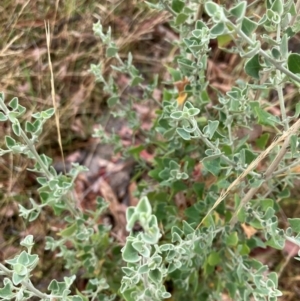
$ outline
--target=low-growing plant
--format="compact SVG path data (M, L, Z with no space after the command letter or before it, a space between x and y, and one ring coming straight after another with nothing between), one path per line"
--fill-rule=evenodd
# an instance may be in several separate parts
M104 30L100 22L94 24L94 31L106 48L106 55L111 67L109 75L103 73L105 61L97 65L92 65L90 70L108 95L107 103L113 115L127 120L134 133L141 130L141 123L134 109L134 102L147 103L152 101L158 106L151 130L142 132L144 144L123 149L123 156L131 156L141 163L140 152L152 150L154 157L151 170L139 184L136 194L141 198L138 205L127 209L127 230L129 234L120 254L123 260L123 276L118 288L112 285L108 269L119 268L121 259L114 262L106 256L106 249L113 244L108 228L101 225L95 230L96 219L108 206L99 198L97 213L84 213L74 206L74 197L71 193L74 180L83 167L75 165L68 175L57 174L47 156L38 154L34 146L44 123L55 111L51 109L33 115L34 122L27 121L23 130L18 118L26 111L15 98L6 106L3 93L0 98L0 120L11 123L15 137L7 136L5 140L7 149L0 152L22 153L36 162L33 171L38 174L40 204L31 199L32 208L28 209L20 206L20 214L31 221L37 218L44 206L51 206L57 214L66 211L70 213L66 219L67 228L61 231L61 239L47 238L46 249L59 248L67 269L74 273L83 268L89 281L85 292L70 296L70 286L74 279L74 275L60 283L55 280L48 286L51 293L47 295L36 290L30 282L30 275L38 260L37 256L31 254L33 239L30 235L22 243L28 250L6 261L10 268L0 265L1 273L6 276L0 296L3 300L27 300L33 295L45 300L111 300L115 297L129 301L142 300L161 300L171 298L175 300L221 300L224 294L235 300L275 300L283 294L278 288L278 274L250 255L256 247L282 249L287 241L300 246L300 218L289 218L289 227L280 227L277 213L280 209L280 201L288 197L298 175L296 171L300 163L299 142L298 134L300 106L297 102L292 109L286 105L284 90L289 84L298 89L300 82L300 54L289 52L288 43L300 30L300 22L297 16L298 3L290 0L267 0L263 3L239 1L226 6L210 1L161 0L156 3L146 2L153 9L170 12L169 26L179 35L178 40L170 41L177 49L174 61L166 70L172 79L167 84L155 74L152 84L145 80L141 71L133 65L134 57L129 52L125 61L121 58L119 46L114 42L110 28ZM239 65L244 67L226 93L211 86L206 76L212 47L240 57ZM143 91L142 100L128 92L124 103L115 78L121 73L130 78L131 91ZM117 152L121 150L120 141L115 134L110 136L101 128L94 133L108 143L115 143ZM263 128L255 142L247 135L238 135L238 129L246 128L249 134L257 124ZM278 117L268 111L273 104L268 101L269 93L276 93L280 110ZM106 269L96 267L101 260L109 262ZM162 92L162 100L154 98L155 88ZM255 231L256 235L246 235L247 227ZM67 241L72 243L72 249L66 246ZM142 230L136 230L137 223ZM259 6L260 14L255 13ZM211 44L216 40L217 46Z
M101 259L110 244L109 235L109 227L101 225L95 228L98 218L107 208L107 204L101 197L97 201L97 209L93 212L83 212L76 207L72 193L74 181L79 173L88 169L75 163L67 175L58 174L52 165L52 159L43 154L39 154L35 148L35 144L43 130L43 125L54 113L54 108L31 115L34 121L26 121L24 130L19 120L26 110L19 102L17 98L13 98L7 106L4 101L4 94L0 93L0 120L4 122L9 121L16 139L10 136L5 136L6 150L1 149L1 155L9 153L24 155L35 162L34 167L30 171L38 174L37 180L40 185L38 192L40 199L39 203L30 197L31 208L27 209L19 204L20 216L32 222L37 219L45 206L50 206L54 211L56 215L61 215L65 211L69 212L66 222L66 228L59 232L60 238L47 237L46 249L52 250L59 248L61 253L57 254L65 259L65 266L70 272L75 274L79 269L83 268L89 280L85 297L81 294L69 296L71 292L70 287L75 279L75 275L66 278L61 282L54 280L49 284L48 289L51 293L47 294L41 292L33 286L30 280L31 273L38 263L38 255L31 253L34 244L32 235L27 236L20 244L28 249L14 258L5 261L11 268L0 265L0 274L5 276L4 285L0 290L0 300L26 300L34 296L38 297L42 300L85 300L100 298L104 300L112 300L114 296L109 297L101 292L109 287L104 279L99 276L99 256ZM66 243L72 243L73 249L68 248ZM105 265L101 264L102 270L105 274Z

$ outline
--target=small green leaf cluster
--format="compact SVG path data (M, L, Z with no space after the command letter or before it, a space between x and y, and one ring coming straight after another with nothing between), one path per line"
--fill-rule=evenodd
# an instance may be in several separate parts
M58 174L52 165L52 159L44 154L38 154L35 145L43 129L43 125L55 112L53 108L48 109L44 111L32 114L33 122L26 121L24 131L19 120L22 115L26 112L26 108L20 105L16 97L11 100L7 107L4 101L4 94L0 93L0 98L1 118L1 122L9 121L15 134L19 141L10 136L6 136L5 139L7 150L0 149L0 154L3 155L11 152L15 154L20 154L24 155L29 159L34 161L34 167L28 170L42 175L36 179L40 185L39 193L42 204L37 204L35 200L30 197L30 202L33 208L27 209L20 205L19 206L21 216L32 221L38 217L43 207L48 205L52 206L56 213L60 212L64 210L68 210L74 213L73 205L68 201L67 194L72 190L74 181L78 174L87 169L75 164L68 175Z
M98 64L91 64L90 71L95 77L96 81L102 84L104 92L108 95L107 102L111 114L116 118L126 119L130 128L137 132L141 127L141 122L136 113L133 107L135 102L140 103L147 101L149 99L156 101L153 96L153 93L158 83L158 76L155 76L152 84L144 85L144 78L139 70L132 64L133 60L133 55L129 52L125 60L120 57L119 52L119 47L111 40L111 27L105 32L100 22L93 25L94 34L99 37L106 48L106 57L109 61L112 72L110 72L107 77L102 73L105 66L105 60ZM115 74L125 74L129 79L129 87L134 88L142 92L142 97L140 98L131 94L125 96L126 100L125 102L120 95L123 93L119 89L115 81ZM116 152L123 150L119 137L113 133L108 137L101 128L95 130L94 137L99 137L103 143L105 143L113 145Z
M239 221L243 223L246 222L251 225L257 229L264 229L264 233L265 237L266 245L272 246L273 248L280 249L284 248L285 238L284 231L278 228L278 219L275 214L278 208L274 203L272 199L260 199L259 203L254 201L250 202L244 209L243 207L239 213Z
M107 210L108 204L101 198L97 198L97 207L95 211L89 212L83 215L74 217L68 217L66 220L68 226L63 229L59 234L59 238L47 237L45 249L53 251L59 248L60 252L56 255L65 259L65 268L73 274L76 274L80 269L84 268L84 276L93 281L87 286L95 288L95 282L98 276L101 281L101 275L107 275L111 267L108 260L105 264L98 259L105 257L105 252L107 248L112 247L112 242L109 236L110 227L102 225L95 226L99 217ZM113 260L114 263L120 259L120 256L115 256ZM72 248L68 247L70 245L74 246ZM111 280L108 276L106 279Z
M127 300L159 300L170 297L170 294L166 292L162 283L163 273L161 266L160 267L162 259L157 252L153 252L161 235L156 218L152 213L151 207L148 199L144 196L136 207L129 207L126 214L127 222L127 229L131 233L126 240L126 244L122 250L122 259L128 263L127 267L122 268L125 275L122 280L122 285L120 290ZM142 229L138 234L133 234L133 228L138 221Z
M124 276L122 280L121 292L127 301L136 300L161 300L171 297L170 293L165 290L164 282L168 275L172 275L175 271L180 271L185 275L186 279L179 277L185 284L180 284L186 287L190 286L187 281L190 277L191 271L195 271L195 262L205 258L203 255L208 253L206 247L213 241L214 235L212 230L205 234L194 230L187 222L183 221L182 231L177 225L171 228L171 239L170 243L158 244L161 235L156 216L152 214L152 210L149 201L147 197L143 197L137 206L127 208L127 229L130 233L122 250L123 261L127 262L127 267L123 267ZM142 229L138 232L134 232L134 227L137 222ZM175 279L179 276L174 274Z
M12 259L5 261L11 267L11 271L1 264L0 268L1 270L0 274L4 275L6 276L3 281L4 286L0 290L0 300L28 300L34 296L41 298L39 299L45 301L56 299L57 300L80 301L88 300L78 295L70 296L71 291L69 289L76 277L75 276L69 277L64 277L64 281L60 282L54 280L49 284L48 289L51 293L47 294L41 292L32 285L30 278L32 272L38 263L39 259L37 254L31 254L31 250L34 244L32 235L28 235L20 244L25 247L28 251L23 251Z
M188 174L185 172L181 172L180 169L181 168L179 164L172 160L169 162L169 166L164 168L159 174L159 177L165 181L161 181L161 185L170 185L170 183L174 183L174 182L182 179L183 180L189 179L188 178Z
M42 133L43 125L47 119L51 118L54 113L54 109L51 108L45 111L36 114L32 114L32 117L36 120L33 122L26 121L25 126L25 131L22 130L19 120L25 113L26 109L24 106L20 105L17 97L14 97L8 104L8 108L4 103L4 93L0 93L0 107L3 112L0 112L0 121L3 122L7 121L11 122L13 132L17 137L26 138L32 143L36 142L39 135ZM5 139L7 150L0 150L0 156L10 152L17 154L17 153L21 153L25 154L29 157L33 156L29 146L18 142L10 136L6 136ZM28 133L30 136L28 138L24 132Z
M262 72L268 70L268 72L275 71L280 65L284 68L279 67L283 73L281 76L281 80L285 79L285 75L289 75L294 80L299 81L299 77L293 75L299 73L296 62L299 56L298 54L289 54L288 47L288 39L294 35L299 31L292 20L296 14L296 10L294 1L288 1L276 0L276 1L266 1L266 12L257 23L247 16L246 17L247 1L241 1L235 6L228 10L221 6L209 1L205 3L205 7L206 11L215 24L209 31L214 34L216 38L225 35L229 35L238 34L242 39L237 47L234 51L242 57L249 58L245 65L245 72L254 78L259 79ZM277 36L276 40L272 39L268 33L261 35L262 41L259 40L256 33L261 27L268 32L275 32L280 30L283 35ZM270 48L266 51L262 50L261 45L262 42L269 44ZM277 76L272 78L278 80L279 73ZM244 46L246 41L247 46Z

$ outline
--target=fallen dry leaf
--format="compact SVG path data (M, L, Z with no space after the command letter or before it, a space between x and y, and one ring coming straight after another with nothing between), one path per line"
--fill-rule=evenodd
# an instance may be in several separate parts
M244 223L242 224L241 225L241 226L248 239L252 238L251 237L257 233L257 230L255 229L251 226Z
M149 163L152 163L155 157L155 155L153 154L151 154L146 150L145 149L141 151L140 154L140 158L144 160Z

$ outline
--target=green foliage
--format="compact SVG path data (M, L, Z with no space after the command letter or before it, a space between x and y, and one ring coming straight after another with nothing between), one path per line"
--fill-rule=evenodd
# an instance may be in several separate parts
M156 149L155 166L148 174L159 183L162 196L169 190L171 196L163 199L147 194L154 207L154 214L160 217L164 231L171 231L171 235L163 235L161 243L145 241L138 235L131 233L123 250L123 258L129 265L125 268L121 291L126 300L162 300L164 295L154 295L154 291L162 292L162 286L165 280L172 281L175 288L174 299L186 298L206 300L217 297L226 287L230 296L235 300L248 300L251 296L258 300L274 300L282 294L277 290L277 279L275 273L269 273L269 279L261 275L267 268L248 256L253 247L242 232L234 217L237 213L239 222L247 223L264 233L265 242L260 241L260 246L270 246L281 249L286 239L296 241L278 228L278 221L272 199L266 200L258 199L254 202L247 200L247 189L258 190L264 182L269 183L273 198L281 192L276 189L278 179L264 179L259 171L246 169L257 158L257 154L247 136L238 141L234 132L235 127L251 127L257 123L274 129L282 124L287 130L292 119L287 120L283 98L279 99L281 103L282 118L280 119L267 112L260 102L250 96L259 91L269 91L274 87L282 96L282 80L299 82L295 54L288 54L287 45L288 38L285 32L290 24L287 22L294 4L290 0L283 6L281 0L268 3L266 13L255 23L249 14L246 1L241 1L227 10L214 2L206 1L204 6L206 13L212 18L206 24L196 18L198 10L193 6L184 6L182 1L162 1L159 8L172 12L173 18L170 23L180 34L179 42L180 52L174 65L166 67L174 82L179 81L186 77L189 83L186 88L188 100L181 106L176 100L176 93L171 89L164 89L161 109L157 113L157 120L149 137L156 140L155 131L165 139L156 143L164 147ZM228 51L239 54L244 61L245 74L252 78L249 83L240 82L224 95L219 93L218 104L213 107L218 114L217 120L207 120L206 124L200 124L198 116L208 101L203 96L208 94L206 90L209 84L205 78L210 40L228 35L236 45ZM212 216L213 212L203 221L208 209L214 205L222 189L228 189L232 180L243 173L247 173L247 179L238 183L241 200L236 203L234 213L220 205L215 211L221 220ZM203 200L203 186L195 191L188 190L193 181L192 172L198 159L202 161L204 174L210 173L219 178L213 186L205 192L206 196ZM185 218L189 223L178 221L177 208L170 203L178 191L185 191L186 195L191 196L196 192L196 203L185 210ZM291 136L292 150L271 170L288 168L292 154L297 161L297 137ZM142 224L139 215L133 208L129 208L127 218L130 225L138 221ZM263 150L268 143L269 134L264 132L255 143ZM123 60L119 59L120 67L112 66L113 69L133 76ZM160 266L155 266L157 278L153 278L149 264L153 258L159 258ZM266 71L269 75L269 80L261 85L257 82ZM277 41L268 39L264 31L277 33ZM194 162L190 167L185 156L193 153ZM99 37L110 47L109 38L102 32ZM222 275L214 277L213 272L217 265L222 271ZM283 182L292 184L294 176L287 175ZM261 48L262 41L270 45L270 51L266 51ZM208 289L208 281L214 282L214 291ZM274 158L279 149L274 147L270 160ZM222 246L215 250L216 241L222 242ZM166 210L168 218L161 216L161 210ZM202 275L200 287L198 275L200 270ZM194 222L204 224L196 228ZM257 31L261 33L262 39L258 39ZM178 259L179 254L184 254L184 258ZM202 146L195 147L200 140ZM235 231L229 230L229 224ZM105 89L107 84L102 79ZM226 286L221 279L226 279ZM146 232L147 225L142 227ZM219 258L227 258L224 262ZM176 188L182 185L182 190ZM189 248L185 249L187 243Z
M108 288L106 278L102 278L109 266L109 262L103 266L99 261L99 257L104 256L106 248L113 247L109 240L109 228L100 225L95 229L95 222L102 213L107 209L108 205L104 200L98 198L96 211L86 214L76 208L71 194L74 182L79 173L88 170L76 163L67 175L58 174L52 165L52 159L43 154L39 154L35 148L35 144L43 130L43 124L55 113L52 108L31 115L35 122L26 122L24 131L18 118L25 112L25 108L19 104L17 98L13 98L6 107L4 100L4 94L0 93L0 107L6 117L2 121L10 120L15 137L6 136L5 140L7 149L0 149L1 156L7 153L22 154L35 163L31 171L38 174L37 181L40 185L38 191L41 203L30 197L31 209L19 204L19 215L30 221L37 219L44 207L49 205L58 216L65 212L69 212L66 222L67 227L60 233L62 239L47 238L46 249L50 250L61 249L58 256L65 257L65 266L70 272L75 274L79 269L84 269L89 281L88 287L93 288L88 290L85 296L81 295L70 296L70 288L76 277L65 277L63 282L52 281L48 288L51 294L45 294L36 289L30 282L31 271L35 268L38 262L38 256L30 253L33 246L33 236L27 236L20 244L28 249L11 259L5 261L12 269L7 269L4 265L0 265L0 273L5 276L3 286L0 290L0 300L26 300L34 296L38 297L42 300L57 300L84 301L90 298L101 298L106 301L115 299L113 294L109 297L100 292ZM95 283L103 281L101 286L95 288ZM74 245L72 249L66 247L67 243ZM100 271L102 267L102 274L94 271Z
M100 22L94 25L94 32L106 48L106 57L112 59L111 72L107 75L103 73L103 63L91 65L90 71L108 95L108 105L114 117L126 117L129 126L137 132L142 124L133 108L134 101L143 102L129 93L127 103L122 103L115 75L124 74L130 79L129 86L143 92L143 99L152 100L158 107L152 129L145 134L145 145L153 147L155 156L152 168L147 173L157 184L154 190L147 181L140 181L137 191L140 201L136 207L129 207L126 214L128 237L122 249L116 247L109 235L109 228L102 225L95 227L95 221L107 208L107 204L99 198L96 212L83 213L73 205L75 201L70 193L75 179L85 168L75 165L67 175L57 174L49 157L36 151L35 144L43 130L43 125L54 113L53 109L35 113L24 127L19 120L26 110L15 97L6 105L4 101L4 93L0 94L0 121L10 123L13 135L5 137L6 149L1 149L0 154L22 154L35 163L32 171L38 174L40 203L30 198L31 208L20 207L20 215L32 222L37 218L45 206L50 206L58 216L67 211L66 228L61 230L59 239L47 238L46 249L53 251L58 248L67 270L74 274L83 269L88 282L85 291L70 296L75 276L65 277L63 281L53 280L48 287L50 294L45 294L34 288L30 281L31 271L37 266L38 256L31 253L33 238L29 235L21 244L27 249L6 262L10 269L1 264L0 271L5 277L0 292L0 300L29 300L33 295L45 300L112 300L117 296L128 301L144 300L159 301L171 297L175 300L219 300L224 292L234 300L276 300L282 294L278 288L278 274L268 271L268 267L249 255L255 247L282 249L287 240L299 245L300 219L289 218L290 228L281 229L277 215L280 206L275 200L286 197L297 176L289 171L300 163L298 125L299 105L294 116L288 118L283 92L285 85L299 85L299 55L288 51L288 39L300 30L299 20L292 18L297 10L293 1L274 0L265 2L265 10L259 20L253 21L252 8L246 1L237 1L227 8L209 0L202 4L177 0L166 0L148 4L151 8L168 11L171 15L170 25L180 36L174 43L180 50L167 70L174 82L187 81L182 91L163 87L157 74L150 85L136 66L131 52L125 60L118 54L121 50L113 40L111 29L104 29ZM209 83L206 77L211 40L222 41L225 37L231 42L227 51L239 55L245 74L225 93L218 91L214 103L209 98ZM265 100L272 89L277 91L281 115L277 118L265 109ZM261 134L255 143L246 135L239 137L236 130L242 128L252 129L257 125L262 125L269 130ZM118 135L108 135L100 127L93 136L101 138L104 143L113 143L118 151L122 148ZM137 146L122 151L140 161L139 155L146 147ZM250 238L243 230L241 223L253 228L260 234ZM276 132L280 138L267 148L271 132ZM162 90L162 101L158 102L154 95L155 88ZM181 207L173 201L180 195L187 202ZM118 278L109 272L122 269L123 275ZM203 9L208 17L206 23L200 20ZM184 101L180 101L177 92L185 93ZM200 167L201 184L195 174ZM106 249L115 249L111 256L107 256ZM142 230L136 231L137 224ZM280 187L288 187L283 192ZM275 34L275 39L269 37Z

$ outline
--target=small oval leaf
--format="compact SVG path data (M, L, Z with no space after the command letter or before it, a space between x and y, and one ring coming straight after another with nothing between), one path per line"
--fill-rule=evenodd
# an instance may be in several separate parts
M250 59L246 62L245 66L245 70L246 74L255 78L256 79L260 79L259 72L261 69L262 68L259 61L259 57L258 54L256 54Z
M289 71L290 71L295 74L300 73L300 55L295 53L293 53L289 55L288 60L288 67Z

